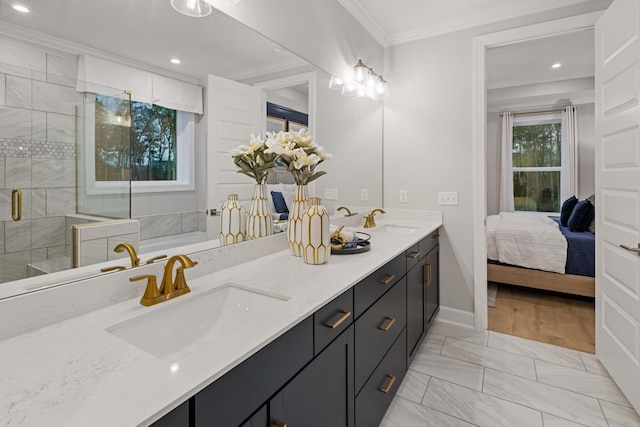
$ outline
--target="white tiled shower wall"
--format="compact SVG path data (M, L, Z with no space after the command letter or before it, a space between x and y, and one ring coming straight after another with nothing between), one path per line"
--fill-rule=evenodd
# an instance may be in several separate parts
M75 169L75 105L82 103L82 95L75 91L77 59L66 57L1 40L0 41L0 282L19 279L27 276L27 263L65 256L67 249L65 245L66 215L76 213L75 187L76 183ZM11 217L11 192L15 187L23 191L22 221L13 221Z

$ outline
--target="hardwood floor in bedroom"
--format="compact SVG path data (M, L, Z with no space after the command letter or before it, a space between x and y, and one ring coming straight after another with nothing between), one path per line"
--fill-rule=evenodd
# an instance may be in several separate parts
M488 307L488 330L530 339L590 353L595 353L595 307L593 298L580 297L508 285L499 285L497 294L496 307Z

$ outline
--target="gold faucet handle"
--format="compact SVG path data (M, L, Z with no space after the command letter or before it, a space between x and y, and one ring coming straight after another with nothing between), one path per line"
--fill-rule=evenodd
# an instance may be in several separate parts
M146 261L146 264L151 264L155 262L156 261L167 258L167 255L158 255L160 256L153 257Z
M129 280L133 282L139 281L147 279L147 285L144 293L140 301L141 304L147 306L155 304L157 302L157 298L161 296L157 284L156 275L141 275L132 277Z
M102 268L99 270L102 272L108 272L125 270L127 268L124 266L110 266L112 267L108 267Z

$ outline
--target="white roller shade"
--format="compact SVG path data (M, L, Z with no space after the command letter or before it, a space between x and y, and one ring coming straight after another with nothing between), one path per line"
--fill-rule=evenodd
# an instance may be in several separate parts
M89 55L82 55L79 60L76 90L80 92L87 92L111 95L115 92L129 90L133 101L155 104L167 108L199 114L203 113L202 87L163 76Z

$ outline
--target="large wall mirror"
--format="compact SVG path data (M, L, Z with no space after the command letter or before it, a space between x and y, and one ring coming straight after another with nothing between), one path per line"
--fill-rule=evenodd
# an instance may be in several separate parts
M62 4L45 0L28 0L31 13L21 14L13 10L9 0L0 0L0 270L6 277L0 278L0 298L38 289L40 283L57 284L99 273L104 263L80 268L81 276L61 267L40 280L29 277L43 272L31 269L35 263L65 258L70 252L70 225L77 221L78 175L76 161L84 145L77 131L77 107L87 103L86 95L76 91L79 55L88 54L117 63L204 87L205 95L210 74L262 89L265 101L277 102L308 114L310 127L315 140L334 156L320 166L329 173L316 181L312 189L314 195L336 194L337 200L322 200L331 212L340 205L356 211L382 206L382 106L380 102L345 97L327 87L330 77L327 73L215 9L209 16L202 18L187 17L175 11L168 0L150 2L69 0ZM193 186L179 191L146 191L132 186L130 200L130 217L140 221L140 252L142 256L162 250L163 245L178 246L187 233L202 233L197 239L217 237L207 230L205 211L218 207L227 197L220 193L216 201L207 200L207 130L207 103L203 113L190 117L194 141L191 163ZM219 155L218 166L230 173L235 172L231 157ZM21 189L21 219L16 221L15 206L18 196L14 189ZM237 144L249 142L246 134ZM170 63L173 58L180 59L180 64Z

